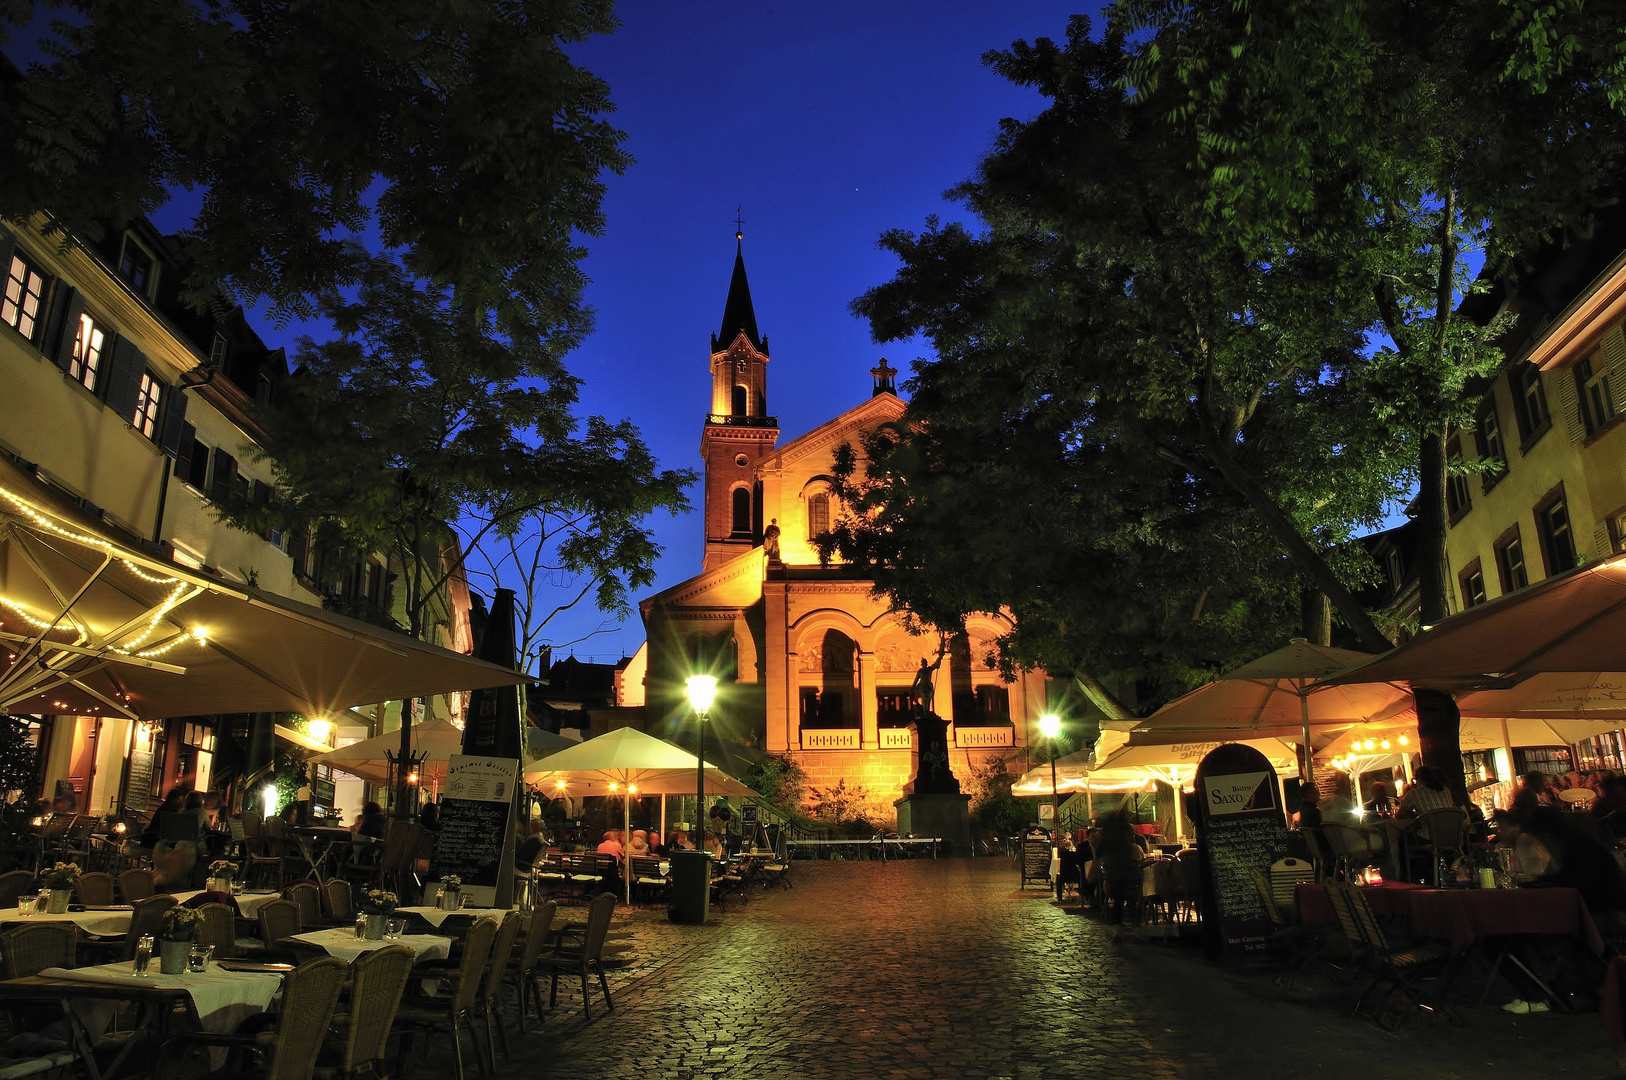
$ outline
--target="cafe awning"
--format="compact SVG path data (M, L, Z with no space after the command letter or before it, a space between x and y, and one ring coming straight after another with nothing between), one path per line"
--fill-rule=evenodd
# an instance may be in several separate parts
M0 712L118 715L143 720L227 712L294 712L330 717L351 705L522 682L523 675L302 603L166 562L118 539L83 511L51 496L8 461L0 463Z

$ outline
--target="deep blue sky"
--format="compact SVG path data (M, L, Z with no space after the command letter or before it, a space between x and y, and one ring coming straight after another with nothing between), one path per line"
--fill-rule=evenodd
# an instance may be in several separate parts
M634 420L665 467L697 467L702 415L709 409L708 336L718 329L734 254L734 208L743 206L746 260L760 328L771 339L770 399L787 441L867 397L869 370L883 354L904 370L923 345L875 345L847 306L856 295L890 277L897 263L875 247L878 234L891 227L919 228L926 215L963 216L941 193L970 174L1004 116L1027 118L1043 107L1039 96L1006 83L982 65L981 53L1021 38L1062 37L1073 6L1041 2L896 4L832 2L759 4L640 2L617 5L623 29L572 50L579 62L609 82L634 165L608 185L606 235L590 242L588 299L597 312L596 330L570 362L584 381L582 411ZM664 549L657 590L699 572L702 530L696 513L655 522ZM643 641L636 614L624 625L573 647L577 657L612 660ZM595 630L604 620L591 610L555 622L561 643Z

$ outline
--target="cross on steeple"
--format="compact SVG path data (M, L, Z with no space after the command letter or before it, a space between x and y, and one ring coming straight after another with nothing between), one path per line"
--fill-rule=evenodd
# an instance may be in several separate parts
M736 219L735 218L736 227L736 240L743 240L743 228L742 205L736 207L737 208Z

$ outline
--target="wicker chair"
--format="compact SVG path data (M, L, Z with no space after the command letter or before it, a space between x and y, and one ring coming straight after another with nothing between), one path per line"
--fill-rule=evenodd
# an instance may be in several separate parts
M523 921L519 912L510 911L504 917L496 935L480 986L477 1005L483 1015L486 1029L487 1055L494 1070L496 1058L496 1033L500 1033L504 1058L511 1057L506 1033L500 1026L499 996L511 963L516 959L515 949Z
M36 880L32 872L24 870L17 870L0 875L0 908L14 907L19 896L31 890Z
M354 922L358 913L353 900L353 892L350 882L339 878L331 878L326 885L327 901L333 923L340 926L348 925Z
M230 906L218 903L209 903L199 907L200 924L193 937L197 944L214 946L214 959L231 958L239 955L236 940L236 914Z
M76 962L76 929L71 923L42 923L15 927L0 934L0 977L11 979L31 976L48 967L74 967Z
M473 1025L481 979L498 927L493 921L482 919L475 922L465 937L461 962L457 971L444 979L450 983L450 994L439 998L424 998L402 1005L397 1014L397 1026L412 1032L445 1033L451 1036L454 1048L457 1080L465 1080L459 1024L468 1027L479 1059L479 1041Z
M156 895L156 876L151 869L130 869L119 874L117 880L119 892L125 903L133 904L138 901Z
M286 939L301 932L300 912L294 901L278 899L259 906L257 915L262 941L265 947L273 949L283 947Z
M178 903L173 895L162 894L136 901L132 905L130 925L122 941L85 941L79 943L81 958L87 962L112 962L133 960L137 944L141 937L148 934L156 935L161 927L164 913Z
M530 924L526 930L519 956L510 964L510 972L517 976L519 984L519 1016L521 1033L525 1031L526 1013L529 1001L534 997L539 1023L544 1019L542 993L537 972L537 962L546 943L557 909L556 902L548 901L536 907L532 913Z
M77 886L78 903L93 907L105 907L114 904L114 879L112 875L104 872L93 872L80 875Z
M551 977L549 1007L556 1005L559 975L579 975L582 986L586 1018L591 1020L590 1005L589 974L597 974L607 1008L614 1010L600 956L613 914L616 901L615 894L606 892L599 895L589 904L588 919L585 925L567 926L561 933L561 939L552 954L538 958L538 974L546 973ZM580 946L567 946L563 938L574 929L580 932Z
M239 1035L193 1032L170 1039L161 1046L153 1066L153 1080L161 1080L163 1064L173 1047L231 1047L259 1053L263 1058L266 1080L310 1080L323 1040L316 1034L327 1029L350 969L342 959L321 956L289 972L284 981L281 1004L274 1029Z
M242 819L244 838L242 844L246 859L245 882L270 883L279 889L283 886L285 878L282 854L283 841L279 838L271 836L261 817L246 813Z
M322 914L321 889L317 886L306 883L298 883L283 889L282 898L293 902L297 908L302 930L319 928L327 924Z
M352 979L347 1010L331 1018L330 1027L338 1036L337 1045L331 1040L316 1068L315 1080L346 1080L365 1075L384 1077L389 1075L385 1065L388 1042L405 988L411 976L415 953L406 946L388 946L363 955L350 966Z

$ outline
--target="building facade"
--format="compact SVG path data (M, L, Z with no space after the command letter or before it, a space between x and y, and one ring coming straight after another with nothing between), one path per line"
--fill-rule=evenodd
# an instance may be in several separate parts
M827 422L781 445L778 421L769 411L769 340L758 331L742 254L737 252L721 330L712 340L709 361L712 406L702 425L704 555L701 573L640 603L648 640L628 670L644 669L643 701L650 731L670 735L693 727L683 683L687 675L709 672L721 678L712 717L718 736L791 757L805 769L815 793L863 791L856 799L872 820L888 820L910 774L911 689L922 662L938 659L938 634L912 635L868 579L839 564L822 564L815 542L840 512L831 488L835 454L842 444L858 447L862 433L904 416L886 361L873 370L872 396ZM950 721L951 763L958 773L1039 742L1038 718L1046 710L1047 680L1043 672L1021 673L1007 684L994 664L995 641L1011 628L1004 615L973 616L964 635L950 640L934 681L935 711Z

